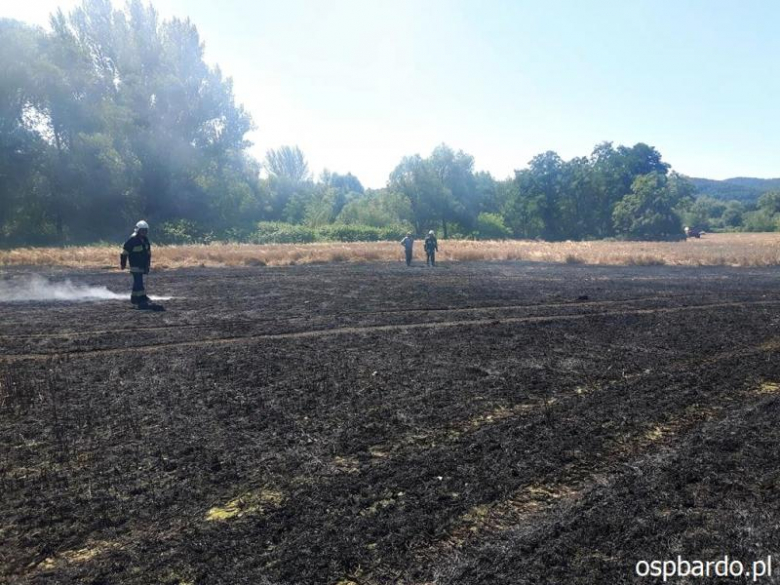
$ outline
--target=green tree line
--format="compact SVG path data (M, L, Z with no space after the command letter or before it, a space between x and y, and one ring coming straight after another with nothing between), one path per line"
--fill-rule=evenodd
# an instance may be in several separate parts
M0 25L0 246L82 243L121 239L139 217L154 222L157 241L194 242L218 239L245 241L309 241L313 238L379 239L436 228L443 237L578 239L608 238L673 239L681 237L683 222L704 229L776 229L780 223L780 194L767 192L755 205L696 197L691 182L672 171L655 148L641 143L630 147L599 143L590 155L566 161L553 152L541 153L509 179L497 180L488 173L475 171L473 156L443 144L424 157L418 154L404 157L391 172L383 189L365 189L356 176L325 171L315 179L300 148L288 145L269 151L262 162L249 156L246 135L254 127L250 116L234 99L231 79L204 62L204 46L196 27L187 19L162 20L152 6L132 0L120 11L107 0L88 0L69 13L53 14L50 31L2 18Z

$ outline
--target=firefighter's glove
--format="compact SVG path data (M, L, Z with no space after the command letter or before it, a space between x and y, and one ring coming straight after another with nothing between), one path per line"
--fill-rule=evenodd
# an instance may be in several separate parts
M124 270L126 267L127 257L124 255L120 255L120 265L122 270Z

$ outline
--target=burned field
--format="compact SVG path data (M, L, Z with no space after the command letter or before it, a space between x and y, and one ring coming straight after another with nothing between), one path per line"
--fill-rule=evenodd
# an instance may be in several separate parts
M123 302L0 304L0 583L314 584L447 583L625 583L637 581L633 568L639 559L717 559L725 555L748 562L778 552L780 495L780 273L775 269L686 268L464 263L428 269L397 264L296 266L284 268L190 269L153 274L150 291L173 296L165 313L134 312ZM52 276L128 290L126 274L56 272Z

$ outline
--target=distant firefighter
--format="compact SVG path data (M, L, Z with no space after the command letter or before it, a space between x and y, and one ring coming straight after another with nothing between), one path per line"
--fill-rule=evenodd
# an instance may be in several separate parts
M404 246L405 252L405 257L407 266L410 266L412 261L414 240L411 231L403 239L400 243Z
M435 255L438 249L437 239L433 230L430 230L424 242L424 247L426 254L426 265L435 266Z
M121 269L125 269L129 261L129 268L133 278L133 285L131 295L132 304L141 309L149 308L150 302L144 287L143 276L149 274L151 262L151 245L148 239L148 233L149 227L146 221L141 220L136 225L133 234L124 244L120 259Z

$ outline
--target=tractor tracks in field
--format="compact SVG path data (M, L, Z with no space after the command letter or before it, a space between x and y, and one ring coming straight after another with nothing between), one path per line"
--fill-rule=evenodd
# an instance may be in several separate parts
M118 335L130 333L141 333L153 331L184 329L189 329L203 327L203 325L185 324L180 325L170 324L147 327L138 327L107 330L86 330L62 332L24 334L0 334L0 339L35 339L58 338L67 338L84 337L92 335L103 335L107 334Z
M355 326L327 328L279 333L263 333L239 336L232 336L144 345L135 347L101 348L61 352L16 354L0 356L0 363L6 363L27 360L46 360L65 358L85 357L145 352L161 349L216 346L263 341L318 338L346 335L356 335L391 332L420 331L461 327L475 327L496 326L527 323L546 323L626 316L660 315L707 310L775 306L780 305L780 300L762 300L758 301L725 302L671 307L640 308L561 314L482 319L468 319L453 321L439 321L399 324ZM512 308L505 306L491 310L507 310ZM455 309L461 311L467 309Z
M316 311L309 313L282 317L239 319L227 321L232 326L249 326L261 323L284 323L292 321L316 318L335 318L355 316L390 315L396 314L461 313L498 311L537 310L559 308L582 308L606 306L627 305L646 302L666 302L695 297L701 299L701 294L692 293L683 295L667 296L652 296L594 301L586 300L495 305L479 306L450 307L398 308L357 311L338 311L330 313ZM18 333L0 334L0 339L73 338L95 335L112 335L130 333L142 333L182 329L212 329L215 323L219 324L227 322L220 320L197 323L180 324L170 323L145 327L133 327L114 329L94 329L40 333ZM15 327L23 327L18 322Z

